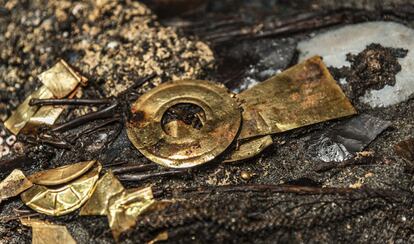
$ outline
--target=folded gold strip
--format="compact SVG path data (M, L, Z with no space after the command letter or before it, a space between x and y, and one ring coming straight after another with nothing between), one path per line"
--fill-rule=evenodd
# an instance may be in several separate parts
M28 206L39 213L43 213L48 215L57 216L63 215L74 211L79 208L89 199L93 192L96 183L99 177L99 173L102 167L99 163L86 174L70 183L59 188L48 188L44 186L35 185L28 190L22 193L21 196L22 201Z
M71 93L79 84L83 79L83 77L76 73L64 60L60 60L52 67L46 71L37 76L41 81L53 94L57 98L61 98L65 97Z
M242 160L250 158L255 156L259 154L268 147L273 144L273 140L271 136L269 134L268 136L258 137L260 138L255 138L245 141L239 142L241 143L238 148L230 153L227 159L222 162L228 163Z
M110 198L124 191L124 188L117 178L113 174L110 170L100 179L96 185L94 192L89 200L85 204L81 209L80 215L108 215L108 206Z
M109 202L108 217L109 224L113 235L116 240L118 239L121 233L135 226L138 216L145 212L151 205L155 203L152 192L151 187L147 187L142 189L136 190L128 190L121 193L111 198Z
M37 106L30 106L29 103L32 98L45 99L53 98L53 95L49 89L45 86L41 86L41 87L26 98L18 107L8 119L4 122L5 127L14 134L17 135L35 113L37 112L38 108Z
M305 61L237 95L240 100L243 111L243 121L239 139L243 139L286 131L300 127L350 115L356 114L356 111L335 81L320 58L316 56Z
M28 179L34 184L51 186L56 185L67 183L77 178L87 172L96 162L96 160L87 161L81 162L75 164L71 164L52 169L41 171L28 176Z
M58 243L67 244L76 244L76 242L70 234L66 227L64 226L52 224L48 222L42 221L35 219L24 218L20 218L21 223L26 226L32 227L32 244Z
M18 195L32 186L32 183L26 178L24 174L21 170L15 169L4 180L0 182L0 203L4 200Z

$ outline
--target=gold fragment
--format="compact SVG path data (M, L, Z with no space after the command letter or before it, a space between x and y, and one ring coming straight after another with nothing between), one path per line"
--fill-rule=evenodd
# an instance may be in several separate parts
M281 73L241 93L236 96L242 101L243 115L243 122L240 134L239 139L243 139L285 131L337 118L353 115L357 112L335 81L320 58L316 56L296 65Z
M242 171L240 174L240 175L242 179L247 181L251 179L253 176L254 175L247 171Z
M0 203L4 200L18 195L32 186L32 183L27 179L22 171L18 169L16 169L11 172L9 176L8 176L1 182L0 183Z
M32 227L32 244L60 243L65 244L76 244L76 242L70 234L65 226L52 224L51 223L34 219L24 218L20 218L21 223L26 226Z
M241 119L241 112L236 100L231 97L229 92L224 87L212 82L197 80L184 80L164 83L153 89L139 98L132 106L132 119L128 122L127 127L128 136L136 148L149 159L161 165L174 168L184 168L191 167L202 164L211 160L219 155L232 143L236 136L240 127ZM205 114L205 122L202 128L195 133L191 133L187 134L182 137L175 137L165 132L161 124L161 120L164 114L170 107L184 103L189 103L194 104L202 108Z
M55 65L46 71L38 75L39 80L51 91L56 98L62 98L68 96L81 82L85 82L85 78L81 76L77 73L63 60L59 60Z
M169 135L173 137L175 137L182 138L187 136L194 135L199 132L198 131L198 130L194 128L190 125L185 124L183 121L178 120L174 120L164 125L165 132Z
M110 198L124 191L124 187L122 185L110 170L97 182L95 190L90 198L81 209L80 215L108 215L108 206Z
M55 216L63 215L74 211L80 207L89 199L93 192L96 181L97 182L102 165L98 164L81 177L59 188L49 188L39 185L35 185L28 190L21 194L22 201L29 207L38 212Z
M273 144L273 140L271 136L267 135L262 137L255 138L239 142L241 143L237 149L230 153L227 159L222 162L233 162L242 160L250 158L255 156L259 154L265 150L268 147Z
M96 159L91 161L87 161L74 164L71 164L52 169L41 171L36 173L29 176L28 177L31 182L35 184L41 185L52 186L67 183L77 178L87 172L96 162Z
M154 244L161 241L167 241L169 236L167 231L162 231L162 232L158 234L155 238L148 242L147 244Z
M15 135L17 135L20 131L20 130L24 128L26 124L30 119L36 112L39 108L36 106L30 106L29 103L32 98L45 99L53 98L53 95L46 86L42 86L26 98L18 107L13 113L5 122L4 124L7 129Z
M116 196L112 197L109 202L108 217L109 224L113 235L116 240L118 239L121 233L135 226L138 216L145 212L155 201L152 192L151 187L147 187L139 190L133 189L124 191Z

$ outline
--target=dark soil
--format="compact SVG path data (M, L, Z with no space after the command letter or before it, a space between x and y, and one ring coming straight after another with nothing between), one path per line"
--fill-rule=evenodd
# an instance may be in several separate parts
M392 126L379 135L365 150L372 152L372 156L352 159L339 164L319 162L307 156L310 149L310 139L341 123L343 119L313 125L273 136L275 143L261 155L236 164L223 164L220 159L178 175L158 177L153 175L166 170L158 166L149 167L144 180L122 182L126 188L152 186L157 199L175 199L175 203L163 210L152 212L139 219L136 227L120 237L123 243L146 243L162 231L169 231L168 243L310 243L379 243L414 243L414 172L408 161L395 152L394 145L414 136L414 99L384 108L369 108L356 99L354 104L360 114L368 114L391 122ZM188 28L180 27L174 35L169 28L164 28L150 11L129 1L96 1L104 4L96 6L93 1L87 1L85 6L77 7L82 1L0 1L0 110L2 119L6 118L17 105L40 84L35 77L60 58L64 58L90 80L90 85L84 89L83 98L101 98L118 94L137 80L155 72L158 78L133 92L136 97L160 82L179 77L185 77L214 80L223 83L233 90L243 90L252 81L259 82L296 63L295 43L321 31L326 31L337 26L263 38L250 38L222 43L209 42L214 58L207 45L198 42L197 37L188 36ZM194 33L206 32L200 38L225 30L230 31L259 21L288 19L292 16L323 11L333 12L346 8L375 11L375 18L384 20L393 19L411 26L414 7L410 1L315 1L226 0L222 1L205 1L194 11L181 10L174 14L160 14L162 24L174 26L189 24ZM70 131L53 134L56 140L78 139L70 143L70 149L60 149L44 143L24 144L23 149L0 161L0 180L14 168L21 168L28 173L84 160L99 159L105 170L126 165L154 165L129 142L122 120L102 127L92 133L84 132L106 121L90 122ZM76 212L60 217L38 216L54 223L65 225L78 243L114 243L106 217L80 216ZM23 226L15 218L4 222L3 217L16 217L15 208L32 212L16 197L0 203L0 243L31 243L31 229ZM353 99L371 88L380 87L392 81L398 66L390 49L377 47L378 57L385 57L384 68L374 72L387 72L387 79L377 78L366 72L370 86L363 82L346 94ZM58 123L63 122L101 107L78 109L71 106ZM355 63L369 64L366 54L355 56ZM286 183L295 184L295 187L273 186ZM116 114L123 114L126 110L120 109ZM241 177L248 172L252 178Z
M394 48L384 47L379 44L372 43L366 47L363 51L357 54L348 53L346 60L350 62L352 66L338 68L330 67L329 69L336 80L343 78L345 78L347 82L346 91L348 96L353 100L357 99L364 94L366 90L373 89L378 90L387 85L394 86L396 81L395 75L402 70L397 58L404 58L407 54L408 50L399 48Z

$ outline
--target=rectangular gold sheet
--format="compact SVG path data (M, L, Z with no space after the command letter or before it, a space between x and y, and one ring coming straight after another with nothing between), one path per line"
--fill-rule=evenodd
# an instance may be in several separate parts
M50 91L46 86L42 86L26 98L17 108L9 118L4 123L5 127L15 135L17 135L35 113L37 112L38 108L37 106L30 106L29 103L32 98L45 99L53 98L53 94Z
M351 115L356 114L356 111L335 81L320 58L316 56L290 68L283 72L237 95L241 102L243 110L243 120L241 132L238 139L244 139L257 136L282 132L304 126Z
M68 96L79 84L83 80L83 76L78 75L65 61L61 60L52 67L46 71L37 76L41 81L53 94L57 98L62 98Z

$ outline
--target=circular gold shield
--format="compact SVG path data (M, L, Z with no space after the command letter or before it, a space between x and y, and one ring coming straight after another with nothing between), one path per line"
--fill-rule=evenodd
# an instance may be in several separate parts
M196 166L212 160L226 150L226 149L233 141L238 133L241 122L241 111L236 101L225 87L213 82L198 80L183 80L164 83L143 95L132 105L131 109L132 115L127 124L127 133L129 138L137 149L145 156L151 160L161 165L173 168L186 168ZM175 105L184 103L198 105L204 112L202 121L203 125L200 129L188 128L179 130L187 133L179 133L174 136L170 133L166 133L161 121L165 112L170 108ZM182 126L184 123L176 123L177 126ZM169 127L171 130L171 123Z

